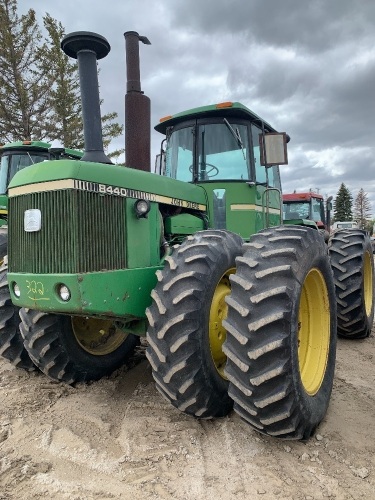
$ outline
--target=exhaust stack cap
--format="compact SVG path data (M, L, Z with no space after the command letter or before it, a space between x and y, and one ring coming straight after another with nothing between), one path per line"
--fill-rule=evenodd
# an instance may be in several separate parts
M96 54L97 61L107 56L110 51L110 45L106 38L98 34L84 31L79 31L68 34L64 37L61 43L62 50L70 57L76 59L78 58L78 53L83 50L90 50Z
M70 57L78 61L81 95L85 150L82 161L112 164L111 160L104 154L101 119L97 64L97 60L106 57L110 51L110 43L102 36L95 33L83 31L78 31L66 35L61 42L61 49Z

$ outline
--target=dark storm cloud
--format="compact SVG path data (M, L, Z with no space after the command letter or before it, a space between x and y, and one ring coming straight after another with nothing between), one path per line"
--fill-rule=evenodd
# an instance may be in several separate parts
M266 1L246 0L229 0L225 1L209 0L202 1L194 0L187 2L183 0L175 0L172 12L174 24L178 26L190 26L201 32L208 33L229 33L234 34L242 32L246 34L246 38L261 44L273 45L279 47L301 47L309 52L324 51L345 42L372 35L375 12L375 5L371 0L363 1L359 4L350 0L340 0L332 1L316 0L312 2L304 2L296 0L270 0Z
M290 166L282 168L282 177L285 189L320 188L323 193L335 194L343 181L355 194L362 186L371 193L375 212L374 118L375 112L374 84L375 76L375 2L368 0L357 2L342 0L303 2L299 0L270 0L266 1L244 0L130 0L123 2L112 0L110 5L79 0L67 0L48 3L43 0L19 0L19 11L36 8L39 21L46 11L62 22L68 32L78 30L95 31L107 37L113 49L106 59L100 61L100 92L104 101L103 112L117 110L120 122L124 120L125 60L123 31L134 30L149 37L153 45L140 47L142 88L152 101L152 124L157 123L160 117L200 105L226 100L241 101L280 130L286 130L292 137L290 145ZM153 133L153 154L157 153L161 136Z

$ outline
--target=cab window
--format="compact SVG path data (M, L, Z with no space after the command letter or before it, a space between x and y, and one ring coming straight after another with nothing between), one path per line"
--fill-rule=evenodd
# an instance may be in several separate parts
M230 123L226 120L220 123L204 124L198 126L198 181L217 180L250 180L249 154L249 147L247 129L245 125Z
M251 128L253 147L253 156L254 160L256 177L256 181L260 183L267 183L267 175L268 177L268 186L278 188L276 189L281 189L281 184L279 171L279 167L275 165L268 167L267 172L265 166L261 165L260 156L260 149L259 136L262 132L262 129L254 124L252 124Z

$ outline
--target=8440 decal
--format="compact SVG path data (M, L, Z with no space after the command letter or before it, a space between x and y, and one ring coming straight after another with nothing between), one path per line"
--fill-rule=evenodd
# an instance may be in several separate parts
M198 210L206 210L206 205L202 205L198 203L181 199L164 196L132 189L109 185L86 181L76 180L74 182L74 188L80 190L95 192L102 194L124 197L138 199L143 199L152 202L156 202L173 205Z

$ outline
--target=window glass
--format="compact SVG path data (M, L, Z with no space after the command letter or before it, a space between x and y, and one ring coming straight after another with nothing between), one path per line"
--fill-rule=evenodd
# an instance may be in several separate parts
M300 219L298 218L308 219L310 216L310 206L309 202L305 202L283 202L284 219L288 220L289 219Z
M262 132L261 128L253 124L252 124L251 128L252 132L252 136L254 157L255 170L256 174L256 181L262 183L267 182L267 173L268 175L268 184L270 187L274 187L281 190L281 184L279 170L279 166L275 165L268 168L266 173L266 167L261 165L260 158L260 151L259 136Z
M8 165L9 159L9 155L2 155L1 159L0 168L0 194L6 194L7 182Z
M256 181L262 183L266 183L266 168L260 164L260 152L259 135L263 132L260 128L253 124L252 124L251 128L252 134L253 148L254 160L256 176Z
M226 120L219 123L201 124L196 127L198 138L198 181L215 180L250 180L249 142L247 125L231 124ZM194 148L194 133L195 127L191 126L173 131L168 139L166 147L166 163L165 174L169 177L188 182L193 180Z
M173 132L168 139L166 149L166 156L165 175L172 178L187 182L192 181L194 135L193 134L193 127L187 127Z
M269 168L269 182L270 186L274 187L280 190L281 190L281 183L279 170L279 166L275 165Z
M249 145L247 129L246 125L234 124L224 120L223 122L204 125L199 125L198 132L198 181L213 180L250 180L249 153Z
M48 153L44 154L36 153L20 153L18 154L4 154L1 158L0 181L0 193L2 194L6 193L7 187L9 183L16 173L24 168L36 163L48 160L49 156Z
M214 228L217 229L226 229L226 189L213 189L213 196Z
M312 219L315 221L321 221L322 219L323 208L322 205L323 204L322 200L316 199L317 198L312 198Z

